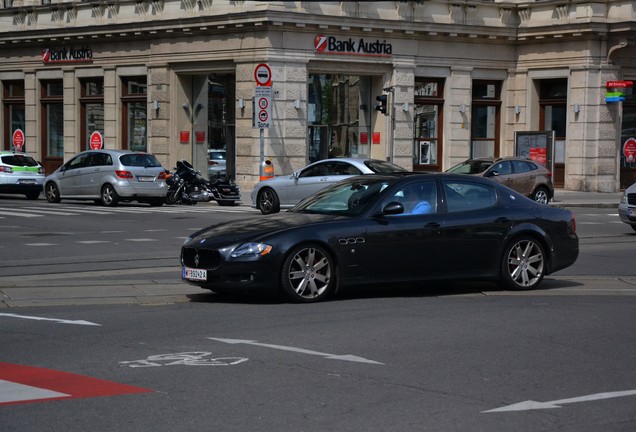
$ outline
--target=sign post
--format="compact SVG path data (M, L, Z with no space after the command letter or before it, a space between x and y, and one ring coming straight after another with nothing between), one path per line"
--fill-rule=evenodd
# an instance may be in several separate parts
M271 108L272 86L272 73L270 67L263 63L256 66L254 72L255 86L255 97L254 116L253 120L254 127L260 129L260 157L259 170L260 178L265 177L264 133L264 129L270 127L271 123Z

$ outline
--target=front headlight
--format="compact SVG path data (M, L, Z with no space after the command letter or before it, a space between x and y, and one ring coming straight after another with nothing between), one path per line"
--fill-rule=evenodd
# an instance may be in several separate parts
M628 204L627 193L627 191L625 190L620 200L620 202L624 204Z
M272 246L264 243L245 243L236 248L230 255L232 258L243 257L248 257L263 256L268 254L272 251Z

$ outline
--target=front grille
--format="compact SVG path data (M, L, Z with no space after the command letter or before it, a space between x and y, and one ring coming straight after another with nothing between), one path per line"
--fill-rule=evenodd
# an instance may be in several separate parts
M205 269L213 269L218 267L220 263L220 255L218 251L212 250L189 248L182 248L182 264L187 267ZM197 255L198 257L198 264L197 261Z
M631 194L627 194L627 200L628 204L632 205L636 205L636 193L629 193Z

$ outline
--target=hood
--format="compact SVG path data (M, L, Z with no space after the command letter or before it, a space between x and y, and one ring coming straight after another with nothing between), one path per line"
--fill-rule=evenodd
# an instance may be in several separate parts
M251 241L259 240L283 230L301 226L306 227L310 225L334 220L344 217L342 216L298 213L290 212L285 212L267 216L256 217L241 220L222 223L205 228L193 234L186 243L190 243L195 242L199 243L203 240L208 240L208 243L221 244L229 244L238 243L249 240Z

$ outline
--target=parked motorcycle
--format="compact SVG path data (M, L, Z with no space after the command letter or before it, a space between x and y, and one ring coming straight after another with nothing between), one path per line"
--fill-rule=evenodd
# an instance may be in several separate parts
M240 191L238 186L228 177L218 176L210 181L206 179L186 160L177 161L176 167L166 180L168 187L168 191L165 200L167 204L174 204L178 203L191 204L195 204L198 202L208 202L215 199L220 206L230 206L240 201Z

